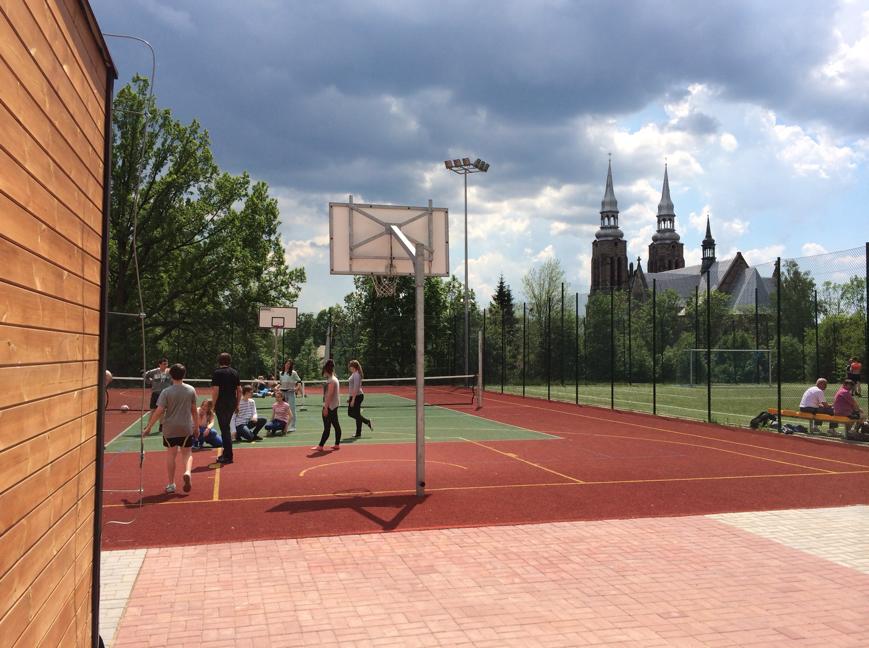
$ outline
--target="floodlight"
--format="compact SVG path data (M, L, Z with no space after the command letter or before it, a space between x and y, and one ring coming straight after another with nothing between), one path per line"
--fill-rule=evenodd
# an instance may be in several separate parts
M454 159L453 162L453 166L459 167L462 166L462 161L459 159Z
M470 159L468 158L463 158L462 161L462 165L465 166L470 166L471 164Z
M450 170L453 166L453 161L451 160L446 160L444 163L446 168Z
M479 169L482 167L483 163L483 161L479 158L478 158L474 161L473 165L474 167Z

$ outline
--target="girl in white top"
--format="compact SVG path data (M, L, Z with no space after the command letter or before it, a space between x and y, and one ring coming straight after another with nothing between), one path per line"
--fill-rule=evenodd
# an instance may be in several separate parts
M292 414L292 420L288 432L294 432L296 423L296 393L300 386L301 380L298 374L294 369L294 361L291 359L287 359L282 370L279 375L280 383L280 388L283 393L284 399L290 406Z
M363 371L361 365L358 360L354 359L349 362L350 376L348 380L348 389L349 393L348 408L348 415L355 420L356 426L355 438L362 437L362 424L365 423L373 432L373 428L371 420L364 417L361 412L361 408L364 397L362 386Z
M323 368L323 375L326 379L324 386L324 398L322 414L324 429L318 446L313 447L312 450L323 452L325 444L329 437L331 426L335 427L335 444L331 449L339 451L342 432L337 413L340 403L338 378L334 374L334 360L328 359Z

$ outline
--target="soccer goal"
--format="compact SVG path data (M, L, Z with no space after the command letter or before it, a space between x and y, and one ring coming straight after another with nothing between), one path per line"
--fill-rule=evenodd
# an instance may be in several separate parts
M688 381L691 386L706 384L709 377L707 363L707 353L711 358L711 382L718 384L764 384L768 386L772 385L772 357L770 349L719 349L691 348L683 351L683 368L686 364Z

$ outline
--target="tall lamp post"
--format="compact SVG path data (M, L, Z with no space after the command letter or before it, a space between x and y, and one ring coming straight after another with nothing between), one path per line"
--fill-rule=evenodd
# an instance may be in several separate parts
M464 374L468 376L469 370L469 316L468 259L467 192L467 178L469 174L488 171L490 164L478 158L472 163L469 158L449 160L444 161L446 169L464 177L464 245L465 249L464 278Z

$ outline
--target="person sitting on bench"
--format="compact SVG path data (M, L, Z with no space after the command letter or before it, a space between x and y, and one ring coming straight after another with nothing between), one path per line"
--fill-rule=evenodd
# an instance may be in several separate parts
M846 379L835 395L833 407L834 414L838 416L844 416L853 419L857 425L856 429L859 430L864 417L853 395L854 383L851 379ZM850 434L855 427L854 423L846 424L846 435ZM831 422L831 428L836 425Z
M833 408L825 399L824 391L827 386L827 380L823 378L819 378L814 386L809 387L804 393L800 402L799 409L800 412L815 414L824 414L833 415Z

